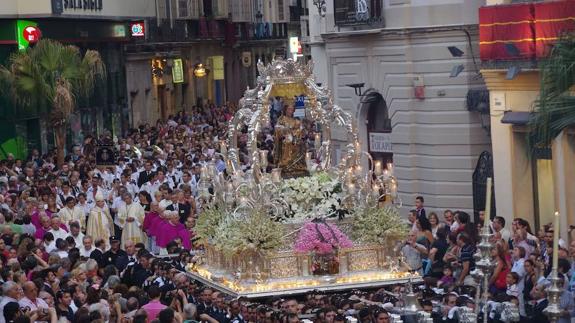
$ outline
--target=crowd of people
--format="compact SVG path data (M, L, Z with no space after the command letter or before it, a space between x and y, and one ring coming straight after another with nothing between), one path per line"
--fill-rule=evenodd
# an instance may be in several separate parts
M242 323L246 322L289 323L308 321L320 323L387 322L404 305L406 286L399 285L375 290L328 294L314 292L294 298L274 298L253 302L234 298L193 281L184 271L198 247L194 239L194 225L202 210L202 200L197 197L200 168L213 159L218 171L225 171L224 161L217 154L220 141L225 138L228 124L236 109L234 104L197 106L163 121L133 129L123 138L86 136L84 144L72 147L63 165L56 166L54 152L42 155L34 149L27 160L16 159L11 155L0 161L0 277L2 284L2 297L0 301L0 323L45 321L50 322L179 322ZM444 210L442 219L434 212L426 213L423 196L418 198L408 218L411 231L401 249L406 264L424 277L420 292L420 306L438 322L458 322L457 309L463 307L475 308L474 293L476 282L473 277L479 228L467 213ZM527 221L518 218L508 225L503 217L495 217L490 225L494 242L493 256L497 264L489 283L490 303L489 320L505 320L497 310L498 305L507 302L517 303L524 322L547 322L541 310L546 307L553 233L547 225L534 235ZM562 296L563 322L569 322L574 306L572 293L575 243L568 246L562 240L559 254L559 272L566 288ZM97 144L103 142L114 144L118 153L116 165L97 167L95 156ZM245 147L247 137L239 136L239 147Z

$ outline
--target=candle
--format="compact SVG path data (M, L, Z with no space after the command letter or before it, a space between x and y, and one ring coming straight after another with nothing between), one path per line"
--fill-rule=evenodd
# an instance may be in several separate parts
M355 173L357 176L361 176L362 174L362 167L359 165L358 164L355 168Z
M380 176L382 173L382 165L381 161L375 161L375 165L374 169L375 175Z
M489 230L490 213L491 209L491 196L492 188L491 190L492 184L492 179L490 176L488 179L487 177L486 190L486 203L484 215L484 230ZM484 231L487 232L489 231Z
M310 161L311 159L311 152L307 152L306 155L306 161Z
M280 168L276 168L272 170L272 181L275 183L279 183L281 180L281 170Z
M200 171L201 175L200 173L201 178L206 179L208 175L207 172L207 168L204 166L203 165L200 169Z
M392 163L390 162L391 163L387 163L387 169L390 175L390 176L394 176L393 175L394 168Z
M554 229L553 250L553 255L552 270L557 270L558 266L558 255L559 245L558 247L559 239L559 224L560 220L559 216L559 212L555 212L554 217Z
M320 133L316 133L315 135L315 139L314 143L316 151L316 152L320 149L321 145L321 135Z
M266 150L260 150L260 159L261 167L266 168L268 164L268 151Z
M354 183L348 183L348 192L351 194L355 193L355 187Z
M397 196L397 184L395 180L392 180L391 183L390 195L394 198Z
M228 182L227 185L227 191L231 193L232 191L233 193L233 184L230 182Z
M226 144L224 140L223 139L220 143L220 153L226 157L227 153L227 148Z

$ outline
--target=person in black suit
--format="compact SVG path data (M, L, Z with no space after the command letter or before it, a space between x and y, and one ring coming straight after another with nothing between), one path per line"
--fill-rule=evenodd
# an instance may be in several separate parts
M126 241L125 245L124 247L125 251L122 255L118 255L114 263L119 272L121 272L128 267L128 265L137 263L136 258L135 252L136 252L135 248L135 244L131 241Z
M154 275L150 269L153 256L147 250L143 249L138 255L138 263L136 263L127 267L123 274L122 281L130 286L143 286L144 282L151 276Z
M122 256L127 255L125 251L121 249L120 248L120 240L116 236L112 236L111 238L110 236L110 244L111 248L103 254L102 258L103 257L102 261L105 267L109 265L115 265L118 258Z
M152 162L150 161L146 161L144 165L144 170L140 172L138 177L137 184L140 188L153 177L152 166Z
M179 219L180 223L185 224L187 218L191 215L191 211L192 207L191 204L186 201L184 192L180 190L176 190L173 194L174 194L174 202L165 209L172 211L178 211Z
M95 245L96 249L90 253L90 258L95 260L98 264L99 268L104 268L105 264L103 256L104 252L102 251L105 250L105 243L103 239L98 239L95 243Z
M533 315L531 318L530 322L544 323L548 323L550 322L546 315L542 312L548 305L547 293L545 289L545 286L541 285L537 285L532 289L531 294L532 299L537 300L533 308Z

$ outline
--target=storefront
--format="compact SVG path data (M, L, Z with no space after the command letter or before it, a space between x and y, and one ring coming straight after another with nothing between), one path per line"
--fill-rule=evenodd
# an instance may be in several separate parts
M482 74L490 94L491 131L494 169L494 181L498 215L504 216L509 223L515 217L524 218L535 226L534 230L538 229L552 221L554 212L559 211L561 215L561 236L567 236L569 226L575 224L575 169L575 130L568 128L557 137L549 148L531 150L528 140L530 129L528 124L534 113L541 86L540 71L532 63L547 57L552 44L562 32L575 30L573 20L575 9L571 1L520 4L501 6L488 6L480 9L480 50L483 63Z
M63 43L77 46L83 51L90 49L99 51L106 65L107 71L107 79L97 85L93 96L87 99L77 102L76 110L70 121L69 144L82 142L84 137L89 134L100 134L105 130L111 131L114 135L119 135L129 127L125 69L125 60L123 46L132 40L129 30L131 20L156 16L154 0L127 0L110 2L103 0L83 1L61 0L5 0L0 9L0 62L4 64L11 53L19 49L23 50L20 38L32 37L36 34L28 35L18 26L17 21L28 21L38 32L37 37L56 40ZM0 135L0 144L5 141L24 143L24 148L17 150L19 156L26 156L26 149L37 148L46 151L52 147L52 137L45 124L40 123L40 115L33 109L25 113L19 108L17 114L9 102L1 102L5 106L0 113L0 122L7 125ZM38 134L33 131L39 129Z

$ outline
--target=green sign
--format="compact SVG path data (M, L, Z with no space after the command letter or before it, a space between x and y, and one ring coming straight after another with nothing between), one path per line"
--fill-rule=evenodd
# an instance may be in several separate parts
M29 21L23 20L16 20L16 38L18 46L18 49L22 51L27 49L31 44L38 42L41 36L41 33L36 22Z
M182 59L174 59L173 64L172 70L173 82L174 84L179 83L183 83L184 81L184 77L183 64Z

